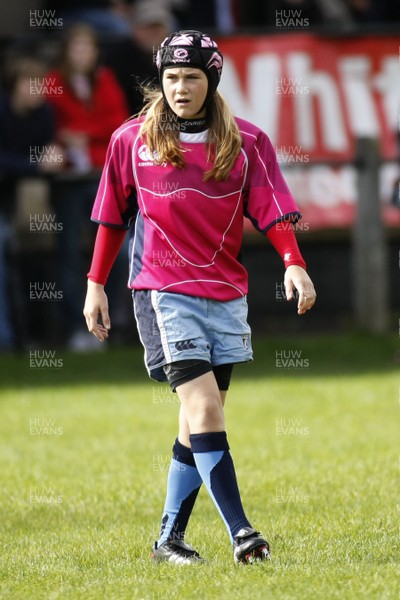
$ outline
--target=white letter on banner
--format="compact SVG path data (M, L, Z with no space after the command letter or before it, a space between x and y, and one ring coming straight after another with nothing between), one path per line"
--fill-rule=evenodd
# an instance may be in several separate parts
M296 119L297 138L296 142L305 149L310 150L314 149L316 144L315 123L317 117L313 109L313 102L314 96L318 97L320 110L323 141L326 150L339 151L345 151L348 147L348 143L336 80L326 72L321 71L311 72L311 60L309 55L302 53L289 53L287 61L290 77L295 78L301 78L302 85L310 89L308 94L297 94L293 96Z
M272 143L276 141L279 116L279 107L280 100L276 92L277 81L281 74L279 56L272 54L259 54L249 58L245 80L247 84L247 94L243 94L241 86L234 63L229 57L224 58L224 65L221 83L221 90L229 103L235 115L250 121L265 131L271 139Z
M371 82L369 77L371 62L369 58L365 56L356 56L343 59L339 62L340 72L343 78L343 87L346 99L349 115L349 121L352 132L355 136L375 137L379 135L380 128L372 95Z
M382 71L376 75L373 81L374 86L382 96L382 104L384 109L385 117L387 121L388 128L394 130L398 129L398 123L400 103L400 67L399 58L388 56L382 60Z

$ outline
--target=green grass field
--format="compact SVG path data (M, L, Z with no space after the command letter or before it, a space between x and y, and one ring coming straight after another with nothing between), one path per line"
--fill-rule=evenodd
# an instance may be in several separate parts
M149 381L144 373L141 348L112 350L94 355L72 355L56 351L56 369L29 355L1 358L0 476L1 480L0 547L1 598L67 600L155 599L159 600L272 598L277 599L398 599L400 595L399 492L399 369L398 338L352 334L335 336L259 339L255 345L256 362L237 368L226 408L229 437L245 508L253 524L263 532L272 544L273 562L235 567L226 531L205 491L201 490L186 537L209 562L195 567L178 567L150 562L150 549L158 530L171 447L176 433L177 401L167 388ZM284 368L281 356L296 356L296 367Z

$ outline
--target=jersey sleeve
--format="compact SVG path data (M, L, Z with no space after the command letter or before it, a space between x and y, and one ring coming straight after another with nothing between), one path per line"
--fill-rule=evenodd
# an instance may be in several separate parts
M259 130L253 145L248 155L249 163L247 177L244 189L244 213L251 221L256 229L264 234L276 223L283 221L288 221L295 223L301 218L301 214L283 177L277 160L275 151L267 135Z
M123 229L129 229L131 222L135 219L138 207L137 202L137 195L132 172L131 155L130 148L123 136L124 130L118 129L112 136L107 150L106 159L92 211L91 218L94 222L111 227Z

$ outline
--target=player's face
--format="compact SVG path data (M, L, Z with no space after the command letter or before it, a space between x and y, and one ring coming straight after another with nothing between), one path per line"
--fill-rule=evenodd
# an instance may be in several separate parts
M195 68L184 67L182 68L168 68L163 71L163 88L168 104L175 114L179 117L187 119L194 118L201 118L205 116L205 109L199 112L206 98L208 87L208 80L205 74L202 70Z

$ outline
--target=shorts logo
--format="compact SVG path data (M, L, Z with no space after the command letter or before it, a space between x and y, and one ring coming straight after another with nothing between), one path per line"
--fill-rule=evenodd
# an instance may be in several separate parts
M197 347L193 340L187 340L183 341L180 341L175 343L175 346L176 350L181 351L191 349L193 349Z
M242 335L242 340L244 348L247 350L249 349L249 336L247 333L246 335Z

